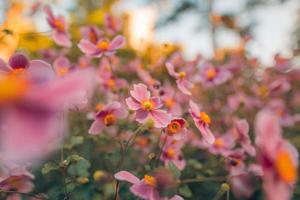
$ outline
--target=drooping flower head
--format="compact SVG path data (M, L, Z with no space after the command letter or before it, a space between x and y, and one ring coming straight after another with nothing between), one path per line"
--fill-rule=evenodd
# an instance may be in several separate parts
M259 162L262 168L263 172L263 187L265 194L267 200L287 200L291 198L292 194L292 190L297 180L298 176L298 153L296 149L287 141L283 139L281 133L281 129L278 118L275 114L267 110L261 110L257 115L255 123L256 127L256 144L259 150Z
M165 129L165 133L166 131L167 135L172 136L175 140L179 140L184 138L185 137L186 137L187 132L186 125L186 121L182 118L173 118L166 128Z
M162 107L162 103L159 101L161 100L156 97L151 97L151 95L147 88L147 86L143 84L134 84L134 89L130 91L131 97L127 98L126 100L127 106L128 104L129 109L136 111L136 120L141 123L145 123L148 119L152 119L154 122L154 127L158 128L162 128L166 127L169 123L171 119L171 115L169 114L165 111L160 109Z
M189 112L191 115L197 128L199 129L205 141L210 144L213 144L215 140L215 138L211 131L209 127L211 123L211 119L209 115L205 112L200 110L197 104L195 103L191 100L189 104L190 106Z
M95 135L101 133L102 129L105 127L111 126L115 124L117 120L118 119L122 119L126 117L128 113L126 109L118 102L113 102L104 106L96 115L95 120L91 126L89 130L89 133Z
M116 50L120 48L124 45L125 41L124 37L120 35L117 35L111 42L109 39L103 38L98 39L96 43L94 43L87 39L83 39L79 42L78 46L83 53L90 57L102 57L103 55L107 56L111 56L116 53Z
M175 78L176 78L176 83L179 90L183 93L187 95L191 95L191 91L190 91L193 87L193 83L189 81L188 81L186 72L182 71L178 72L175 72L174 65L168 62L169 63L166 63L166 67L168 71L169 75Z
M50 26L52 29L52 37L55 42L59 45L66 47L71 47L72 44L70 39L70 35L68 32L68 26L66 22L64 17L60 15L59 16L55 16L49 6L45 6L45 8L44 9L47 15L47 21Z

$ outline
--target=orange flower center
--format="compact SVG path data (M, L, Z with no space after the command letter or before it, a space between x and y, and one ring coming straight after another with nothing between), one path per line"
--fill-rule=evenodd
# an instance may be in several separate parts
M181 78L182 79L186 77L186 73L181 71L181 72L178 73L180 79Z
M151 100L147 100L142 103L142 107L146 110L152 110L154 108L154 104Z
M107 50L109 47L109 42L105 40L103 40L97 43L97 47L102 50Z
M95 106L96 111L101 111L103 109L104 105L105 104L99 103Z
M116 116L113 114L107 114L103 119L104 124L107 126L113 125L114 124L116 120Z
M258 88L258 92L261 97L265 97L269 94L269 90L267 86L261 86Z
M15 189L21 189L24 184L23 180L19 177L13 177L15 176L11 177L7 180L7 183Z
M153 186L151 187L156 187L157 182L155 177L151 176L146 174L145 176L144 174L144 182L148 185Z
M54 24L55 26L58 30L63 32L64 30L65 32L65 27L62 21L58 19L56 19L55 21L54 19Z
M206 72L206 75L207 79L211 80L215 78L216 74L217 74L215 69L214 68L210 68L212 69L208 69Z
M174 106L175 102L173 99L169 98L170 99L165 100L165 106L169 109L170 109Z
M106 83L109 88L115 88L116 84L115 80L113 79L108 79Z
M290 153L284 150L280 150L277 155L277 157L275 163L275 167L278 174L281 179L286 182L291 184L296 182L298 176L297 172L297 168L294 163L290 154Z
M169 148L165 151L165 155L169 158L171 158L171 159L175 157L176 153L176 152L173 148Z
M60 67L57 71L57 75L63 77L61 76L65 76L69 71L70 70L66 67Z
M224 142L223 139L219 138L216 138L215 143L214 141L214 146L218 148L222 148L224 146Z
M179 122L176 121L172 121L167 127L168 133L169 135L173 135L177 133L181 130L181 126Z
M211 125L211 119L207 113L205 112L200 112L200 118L204 123L209 125L210 123Z
M0 103L2 102L6 102L16 100L24 95L28 87L28 82L25 80L12 74L13 75L10 75L0 78Z

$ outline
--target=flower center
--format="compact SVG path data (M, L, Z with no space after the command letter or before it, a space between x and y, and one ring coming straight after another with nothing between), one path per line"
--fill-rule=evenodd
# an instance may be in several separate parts
M108 79L106 83L109 88L115 88L116 84L115 80L110 78L111 79Z
M269 94L269 90L267 86L261 86L258 88L258 92L261 97L265 97Z
M184 78L186 77L186 73L182 71L178 73L179 78L183 79Z
M103 118L103 121L106 126L114 125L112 124L114 124L116 120L116 116L115 115L111 113L111 114L104 115L106 116Z
M151 187L156 187L157 182L155 177L151 176L146 174L145 176L144 174L144 182L148 185L153 186Z
M65 27L62 21L58 19L55 19L54 22L55 27L60 31L63 31L61 32L65 31Z
M173 99L169 98L170 99L165 100L165 106L169 109L170 109L174 106L175 102Z
M294 163L293 162L291 155L287 151L283 150L280 150L277 155L277 157L275 163L275 167L278 174L280 178L284 181L288 183L295 183L296 180L298 175L297 174L297 169Z
M219 138L216 138L215 143L214 141L214 146L218 148L222 148L224 146L224 142L223 139Z
M170 158L171 159L175 157L176 153L176 151L172 148L168 148L165 152L166 157Z
M173 135L177 133L181 130L181 126L179 122L176 121L172 121L167 127L168 133L169 135Z
M201 118L202 122L204 122L204 123L209 125L211 123L211 119L207 113L205 112L200 112L200 120Z
M107 50L109 47L109 42L105 40L103 40L97 43L97 47L101 50Z
M154 107L154 105L152 101L148 100L147 100L142 103L142 107L146 110L152 110Z
M57 75L63 77L61 76L65 76L69 71L70 70L66 67L59 67L61 68L57 69Z
M28 82L23 79L22 79L19 77L17 77L12 74L13 75L9 75L1 79L0 77L0 103L2 102L6 102L15 100L21 97L26 91L28 87Z
M206 72L206 75L207 79L211 80L215 78L216 74L217 74L215 69L214 68L210 68L212 69L208 69Z
M104 104L100 103L98 103L95 107L96 111L100 111L104 108Z

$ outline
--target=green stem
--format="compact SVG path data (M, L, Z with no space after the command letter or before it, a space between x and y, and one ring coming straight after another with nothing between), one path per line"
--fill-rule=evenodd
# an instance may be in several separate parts
M191 183L201 182L216 181L225 181L227 178L227 176L221 176L217 177L205 177L190 179L181 180L180 183L180 184Z

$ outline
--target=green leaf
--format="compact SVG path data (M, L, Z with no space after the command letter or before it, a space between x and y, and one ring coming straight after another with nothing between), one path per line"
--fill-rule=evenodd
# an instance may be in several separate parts
M50 163L52 162L48 163L44 164L44 165L41 171L43 175L44 174L48 174L50 171L57 170L59 169L59 165L55 164L57 163Z
M192 192L188 186L189 185L185 185L179 188L179 192L182 196L187 197L187 198L192 197Z
M169 162L168 165L169 170L171 171L175 178L179 179L181 175L181 172L180 171L173 162Z

